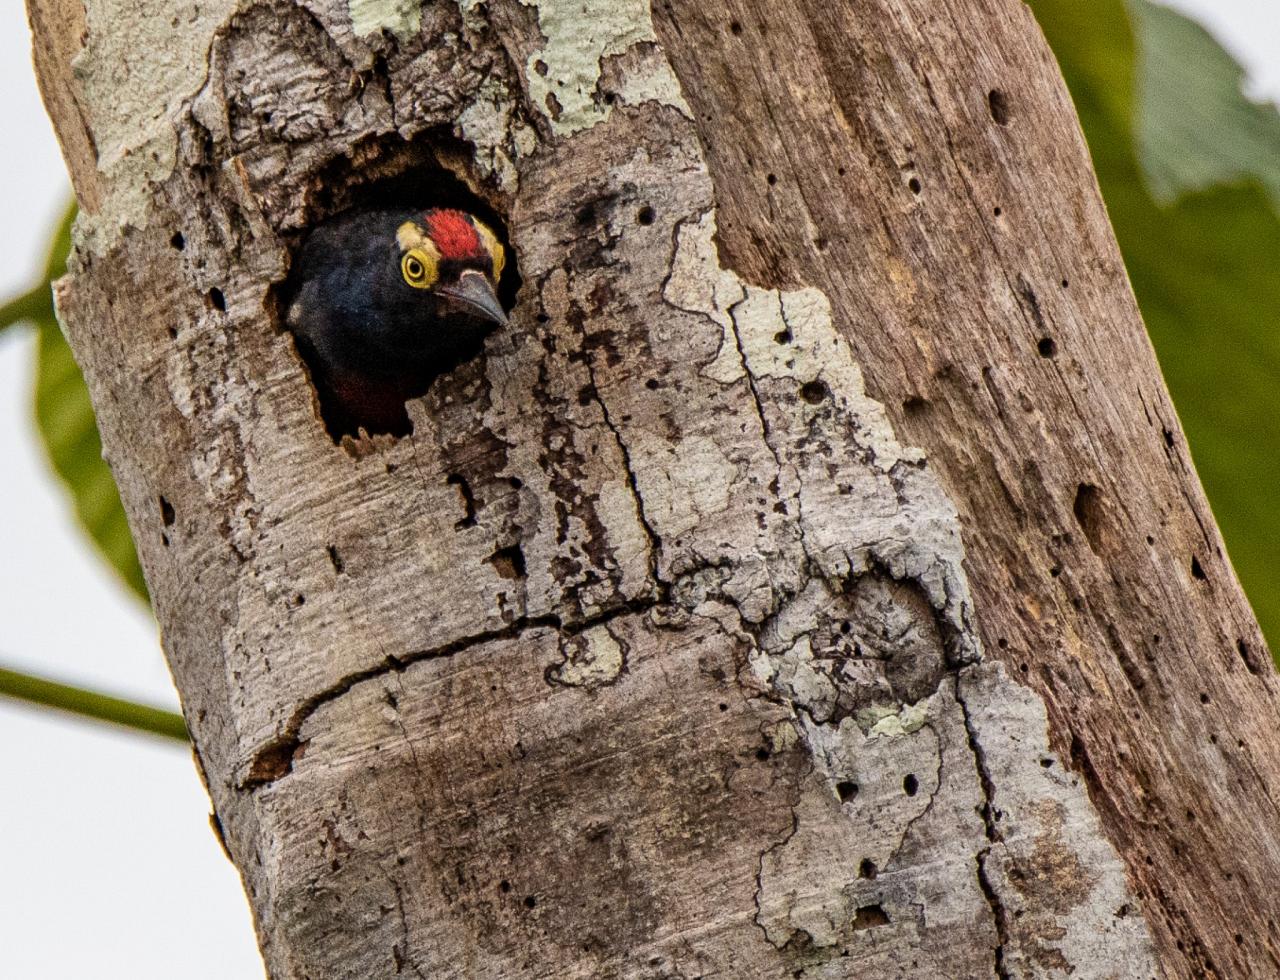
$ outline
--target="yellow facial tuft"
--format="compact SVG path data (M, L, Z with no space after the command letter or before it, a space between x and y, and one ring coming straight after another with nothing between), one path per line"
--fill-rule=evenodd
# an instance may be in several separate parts
M419 226L410 221L402 224L397 230L397 242L403 253L401 257L401 266L402 276L407 284L417 289L430 289L438 279L440 254L435 245Z
M496 284L500 280L505 263L505 250L491 229L478 220L472 219L473 224L480 238L482 244L492 259L493 280Z

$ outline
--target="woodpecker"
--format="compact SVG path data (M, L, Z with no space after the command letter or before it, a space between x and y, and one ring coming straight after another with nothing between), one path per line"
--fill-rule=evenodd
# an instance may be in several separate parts
M509 322L496 292L505 264L505 251L493 231L473 215L449 207L424 210L353 209L318 225L305 240L291 274L286 320L311 371L327 426L335 438L360 429L404 435L410 428L404 401L423 394L434 379L479 354L486 335Z

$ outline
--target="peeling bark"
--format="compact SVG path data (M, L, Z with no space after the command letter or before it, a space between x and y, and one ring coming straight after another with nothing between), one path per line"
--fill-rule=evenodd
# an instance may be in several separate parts
M92 391L220 827L247 889L272 977L1244 976L1270 953L1274 755L1265 741L1218 745L1215 725L1269 729L1275 698L1264 651L1204 504L1128 289L1066 96L1029 13L1012 0L753 5L542 0L207 3L186 19L111 0L88 0L82 36L55 0L31 0L40 75L84 211L58 308ZM522 280L511 328L409 407L413 434L331 442L275 297L306 227L388 188L425 196L462 185L502 219ZM1189 548L1209 584L1176 571Z

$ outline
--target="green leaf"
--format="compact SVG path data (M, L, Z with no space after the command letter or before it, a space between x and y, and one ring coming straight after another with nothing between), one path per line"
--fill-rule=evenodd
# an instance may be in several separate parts
M0 308L0 331L17 322L30 322L37 331L35 402L35 424L54 469L71 494L77 517L101 553L135 593L147 602L146 588L115 483L105 462L87 387L56 321L50 284L65 273L70 244L70 229L76 210L72 206L61 223L50 246L42 283Z
M1274 202L1280 202L1280 126L1274 106L1255 103L1241 96L1246 73L1202 26L1174 11L1144 0L1130 0L1128 7L1137 43L1135 129L1140 162L1155 198L1162 204L1173 203L1182 192L1211 189L1217 184L1256 179L1266 187Z
M48 283L42 282L38 286L0 306L0 333L16 323L27 322L34 322L45 316L53 317L52 294Z
M0 696L57 709L69 713L181 741L190 741L183 716L164 709L128 701L98 692L71 686L48 679L19 672L0 666Z
M1274 409L1280 378L1280 226L1273 193L1280 188L1280 120L1273 109L1252 104L1240 90L1241 70L1206 33L1176 14L1141 0L1030 0L1073 95L1126 266L1201 477L1237 571L1273 648L1280 645L1280 579L1274 572L1280 549L1280 507L1275 506L1275 488L1280 485L1280 413Z

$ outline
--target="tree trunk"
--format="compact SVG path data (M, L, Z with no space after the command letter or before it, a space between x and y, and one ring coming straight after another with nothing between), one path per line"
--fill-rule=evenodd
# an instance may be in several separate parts
M245 882L272 977L1175 977L1271 975L1277 960L1277 691L1267 653L1223 551L1134 305L1066 92L1030 13L1017 0L788 0L766 3L510 0L206 3L188 10L116 0L31 0L38 70L84 212L58 308L89 382L222 832ZM406 173L425 197L452 173L503 218L523 282L511 327L410 407L413 435L332 442L277 305L290 254L307 227Z

